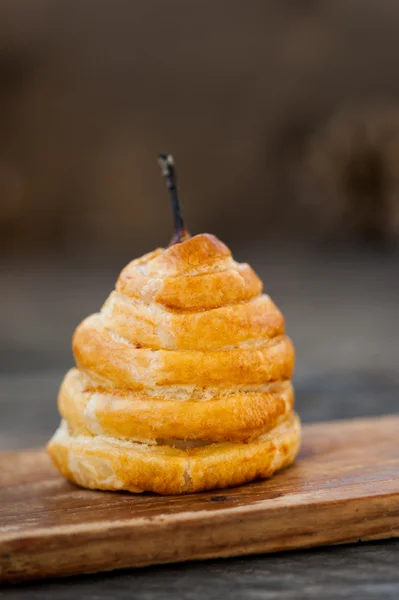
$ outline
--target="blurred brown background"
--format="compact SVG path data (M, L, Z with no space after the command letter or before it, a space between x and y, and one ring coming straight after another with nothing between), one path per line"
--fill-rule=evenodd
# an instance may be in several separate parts
M383 0L377 2L305 0L200 1L168 0L124 1L1 0L0 11L0 253L75 252L86 246L106 252L153 247L169 240L171 221L167 198L155 159L158 151L172 151L177 162L186 215L192 231L211 230L225 237L314 240L395 240L399 230L399 211L397 166L399 155L399 81L396 76L399 58L399 10L395 2Z
M264 0L138 1L107 0L0 0L0 447L42 444L52 432L58 419L55 400L61 376L72 363L70 345L72 332L78 321L101 306L125 262L170 240L172 225L168 196L155 158L161 150L175 154L187 224L192 233L209 230L228 242L237 258L252 263L264 280L265 288L282 309L298 353L296 382L299 410L305 420L394 411L398 407L399 289L399 78L399 4L388 0Z

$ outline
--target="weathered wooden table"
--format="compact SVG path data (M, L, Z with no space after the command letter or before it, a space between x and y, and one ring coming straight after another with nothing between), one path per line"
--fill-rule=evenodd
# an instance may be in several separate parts
M296 380L298 409L305 422L399 412L399 258L345 256L313 258L285 256L274 262L254 248L252 261L264 279L266 288L285 312L289 332L296 342L298 357ZM1 589L0 598L31 599L111 599L217 599L224 595L234 599L349 598L354 599L383 598L395 600L399 597L399 539L383 542L331 547L298 552L174 565L29 584ZM0 450L42 446L57 424L58 418L55 403L57 388L63 372L70 363L70 336L74 325L80 318L100 305L123 262L105 269L93 264L79 267L71 265L20 265L1 267L0 330ZM251 261L248 250L238 257Z

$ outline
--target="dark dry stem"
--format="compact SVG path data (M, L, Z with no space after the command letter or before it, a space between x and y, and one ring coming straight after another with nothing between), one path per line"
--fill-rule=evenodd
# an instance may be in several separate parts
M161 153L158 157L158 161L160 166L168 188L171 200L174 220L174 224L175 232L169 245L182 242L183 241L190 237L190 235L185 226L184 223L182 208L178 197L176 173L173 158L171 154Z

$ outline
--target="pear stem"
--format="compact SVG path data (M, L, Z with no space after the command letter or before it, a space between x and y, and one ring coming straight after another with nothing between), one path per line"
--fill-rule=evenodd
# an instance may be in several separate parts
M161 153L158 157L158 162L161 168L162 173L165 178L167 187L169 191L172 207L174 222L174 227L175 231L173 236L169 245L171 245L182 242L190 237L190 235L185 226L184 221L182 207L178 196L176 172L173 157L171 154Z

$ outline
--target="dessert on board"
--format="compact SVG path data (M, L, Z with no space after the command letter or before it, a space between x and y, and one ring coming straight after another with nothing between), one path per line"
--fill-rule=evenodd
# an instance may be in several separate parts
M60 426L48 445L48 451L60 472L68 479L84 487L105 490L151 491L163 494L177 494L228 487L267 477L294 461L300 445L300 421L294 410L294 393L291 381L295 356L292 341L285 335L284 318L269 296L263 292L262 282L248 264L236 262L225 244L212 235L205 233L191 237L185 229L176 193L172 160L162 154L161 161L175 207L175 235L169 247L157 249L129 263L122 271L113 290L99 313L89 316L77 327L72 341L76 366L67 373L61 385L58 404L62 419Z

